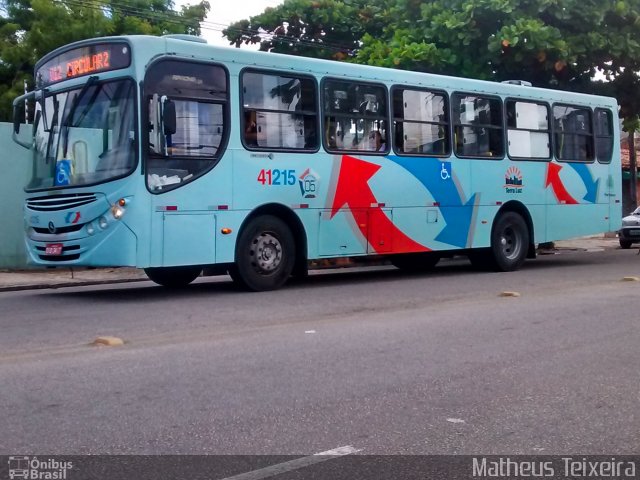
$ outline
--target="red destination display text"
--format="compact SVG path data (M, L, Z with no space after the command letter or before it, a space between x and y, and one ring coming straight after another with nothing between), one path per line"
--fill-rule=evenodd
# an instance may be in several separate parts
M66 64L66 68L62 65L55 65L49 68L49 80L52 82L60 81L66 78L70 78L110 69L110 51L103 51L92 55L88 55L79 57L69 60Z

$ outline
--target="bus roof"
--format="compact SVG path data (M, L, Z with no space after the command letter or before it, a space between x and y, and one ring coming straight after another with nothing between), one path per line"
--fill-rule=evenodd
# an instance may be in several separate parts
M221 62L228 66L237 65L237 70L248 67L284 70L318 76L341 77L389 84L404 85L453 91L458 90L497 95L507 97L524 97L549 101L586 103L612 107L618 106L615 98L562 90L499 82L396 69L335 61L207 44L202 38L188 35L166 35L161 37L144 35L130 35L115 37L102 37L80 41L60 47L46 55L36 63L36 69L48 60L68 50L95 43L127 42L132 46L135 60L141 61L146 65L156 57L165 54L197 60Z

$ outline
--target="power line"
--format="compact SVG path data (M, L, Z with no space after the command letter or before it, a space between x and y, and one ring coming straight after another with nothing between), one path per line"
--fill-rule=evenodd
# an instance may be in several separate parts
M178 16L178 11L175 16L162 12L156 12L147 10L121 2L113 1L108 4L100 2L99 0L54 0L54 2L67 7L71 6L87 8L104 14L106 8L112 7L117 10L120 9L125 13L130 13L143 19L167 23L183 27L190 26L189 22ZM286 43L291 45L342 52L354 50L355 46L350 47L321 40L316 41L308 39L303 39L287 35L276 34L253 29L233 27L233 30L248 36L257 36L269 41L279 43ZM203 20L199 25L201 30L221 32L232 27L230 25Z

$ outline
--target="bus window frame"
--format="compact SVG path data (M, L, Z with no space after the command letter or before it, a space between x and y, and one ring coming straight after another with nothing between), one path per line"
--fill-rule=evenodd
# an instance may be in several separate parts
M561 102L553 102L551 106L552 132L553 136L553 157L557 162L568 163L574 163L591 164L596 163L595 140L595 131L594 110L592 107L573 103ZM556 153L556 135L555 118L553 110L557 106L569 107L577 109L588 110L590 113L590 120L589 124L591 129L591 144L593 152L593 158L590 160L568 159L561 159ZM580 135L574 132L573 131L570 135Z
M551 104L543 100L536 100L529 97L505 97L503 102L504 108L504 114L503 112L504 121L506 149L505 151L508 158L513 161L549 162L553 161L555 157L552 112ZM547 110L548 126L548 130L546 130L549 136L549 156L545 158L539 157L519 157L510 155L509 151L508 134L509 128L507 120L507 103L510 101L535 104L545 106ZM515 129L516 130L539 132L546 132L543 130Z
M322 139L321 142L325 151L330 154L353 154L361 156L369 155L382 156L388 155L391 151L390 118L390 98L389 89L386 84L382 82L370 81L348 77L327 76L322 78L320 85L321 130ZM386 124L387 135L385 149L381 151L350 149L332 149L327 145L326 138L324 133L326 128L325 119L326 118L324 104L325 84L332 81L337 82L349 82L364 85L368 85L382 87L385 93L385 100L386 114L383 120ZM346 113L343 117L347 118L350 116Z
M614 112L609 108L601 107L597 107L593 109L593 116L594 148L594 153L596 161L600 164L607 165L611 164L613 160L614 140L614 131L613 127L614 117ZM601 161L597 148L597 142L598 136L596 127L597 111L603 111L609 116L610 134L606 136L601 136L598 138L611 138L611 154L607 161Z
M141 174L144 178L145 187L150 194L159 195L177 190L206 175L216 167L221 160L227 150L232 127L230 110L231 96L231 87L229 70L224 63L190 58L178 57L171 55L163 55L156 58L145 67L143 80L140 81L140 107L142 115L140 126L141 155ZM205 66L215 66L221 68L225 75L226 87L226 100L222 102L223 108L223 135L218 150L217 156L202 156L197 160L211 160L208 167L186 181L182 181L174 187L158 190L151 190L147 176L150 157L149 146L150 132L148 127L150 123L146 84L148 72L158 64L166 61ZM193 157L178 156L168 157L163 157L178 160L193 159ZM180 97L181 99L197 101L197 98L187 97ZM209 102L202 103L218 104L219 102Z
M299 73L293 70L285 70L270 68L260 68L251 66L242 68L238 74L238 92L239 126L238 133L241 143L245 150L259 152L281 152L286 153L309 154L318 153L321 148L322 143L320 139L321 132L320 127L320 89L318 80L314 75L303 73ZM243 78L246 73L251 73L275 76L276 77L290 77L300 79L307 79L312 81L315 95L314 104L316 108L314 113L317 143L313 149L307 149L268 147L263 147L252 145L248 145L245 141L244 133L246 128L246 124L244 116L245 111L244 102L244 97ZM290 114L293 112L287 111L259 109L254 109L255 113L259 111L286 114Z
M390 115L391 118L390 129L392 133L389 138L393 138L393 151L397 156L418 157L449 158L453 157L453 144L452 140L453 136L452 123L452 113L450 95L446 90L425 87L421 87L410 85L401 85L395 84L389 89ZM445 100L445 107L448 118L446 123L440 123L424 121L409 121L412 123L432 125L446 125L448 134L446 140L446 146L449 153L441 154L409 153L400 151L395 140L395 126L396 118L393 97L396 90L404 91L408 90L441 94ZM405 122L404 117L402 122Z
M459 159L464 159L477 160L481 161L486 160L501 161L507 158L507 147L505 121L505 107L503 98L499 95L495 94L487 94L483 92L473 92L462 90L456 90L450 93L449 97L451 127L452 131L451 136L452 155ZM455 95L461 95L478 97L490 99L497 99L500 103L501 122L502 140L502 156L485 156L463 155L458 155L455 147L456 143L454 139L455 133L455 127L453 115L453 99ZM460 123L463 128L466 124ZM498 130L495 126L493 129Z

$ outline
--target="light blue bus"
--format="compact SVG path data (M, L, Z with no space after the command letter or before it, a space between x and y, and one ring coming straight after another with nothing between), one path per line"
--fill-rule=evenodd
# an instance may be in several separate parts
M196 37L179 36L136 36L101 38L74 43L54 51L37 62L35 90L15 100L14 140L33 151L33 176L26 187L25 236L30 263L42 266L132 266L144 269L154 282L169 287L185 286L202 274L229 273L240 286L257 291L279 288L293 275L305 275L311 262L327 259L383 256L400 269L431 269L444 255L466 254L475 265L499 271L514 271L535 254L535 244L619 229L621 216L621 172L616 99L529 87L523 82L496 83L212 46ZM25 102L35 104L32 142L18 134Z

